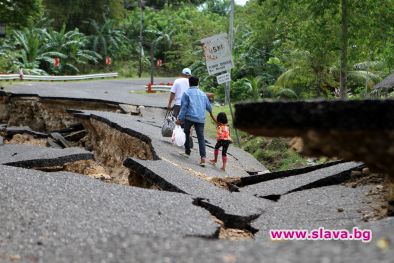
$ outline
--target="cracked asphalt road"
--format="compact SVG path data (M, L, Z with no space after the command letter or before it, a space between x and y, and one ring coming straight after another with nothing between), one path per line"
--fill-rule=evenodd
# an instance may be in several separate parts
M160 94L136 94L135 91L141 91L145 89L145 85L151 80L145 79L131 79L115 80L107 80L91 81L58 83L60 82L37 82L24 82L10 86L4 89L4 92L8 93L9 92L15 95L37 95L43 98L72 99L86 99L106 102L119 103L148 106L153 107L166 107L168 103L168 94L164 93ZM159 78L155 81L166 83L173 82L175 78Z
M28 245L40 243L51 248L58 247L74 242L107 237L116 234L120 234L125 231L130 231L135 234L167 237L165 236L203 236L210 237L214 235L218 228L207 211L192 204L193 199L183 194L158 191L105 183L80 175L61 172L49 173L5 166L0 166L0 197L1 203L0 216L1 220L0 229L0 244L4 244L22 252L18 246Z
M204 169L192 164L198 159L182 160L178 155L169 153L174 151L174 147L159 135L162 111L150 107L144 118L101 112L84 112L87 116L94 115L109 123L148 137L162 161L149 161L155 164L145 166L158 175L156 179L171 183L187 194L109 184L80 175L65 172L49 173L0 165L0 262L209 262L288 262L392 262L394 255L394 218L368 222L364 222L357 210L365 208L367 187L350 188L338 185L327 186L288 193L290 191L356 166L355 164L340 165L300 174L286 178L267 181L241 188L239 193L229 193L194 177L184 169L173 166L173 162L183 167L191 167L197 172L207 172L213 176L224 176L213 168ZM70 99L89 99L158 107L165 107L168 95L150 95L129 93L143 88L145 80L133 83L128 80L109 80L103 81L68 83L25 83L10 87L7 91L17 94L38 94L43 97ZM373 229L373 241L365 244L359 241L288 241L274 242L269 240L268 231L272 228L311 228L320 226L328 227L332 229L358 227ZM217 235L218 227L209 211L195 204L198 197L231 215L246 217L257 212L260 216L250 222L251 226L258 230L253 240L233 242L207 238ZM25 146L0 146L0 161L8 164L13 161L21 162L47 156L51 159L65 158L70 152L22 148ZM247 177L246 171L266 171L250 155L230 148L233 155L231 173ZM276 202L255 197L259 194L285 194ZM24 158L16 160L8 154L19 147L18 154Z
M229 154L228 171L224 174L218 167L214 167L208 164L204 169L198 165L199 157L197 149L193 150L190 159L182 158L178 153L184 151L180 148L172 145L170 138L163 138L161 135L161 128L144 122L145 118L131 116L123 114L93 111L80 111L85 117L92 117L104 122L124 132L130 132L135 136L148 137L151 141L154 150L159 157L181 167L191 169L196 172L204 174L211 177L235 176L240 177L249 176L248 171L258 171L267 172L267 170L261 163L257 164L255 159L251 155L236 147L230 147L228 152ZM207 158L213 157L213 149L214 143L208 141L207 146ZM194 145L198 145L197 140Z

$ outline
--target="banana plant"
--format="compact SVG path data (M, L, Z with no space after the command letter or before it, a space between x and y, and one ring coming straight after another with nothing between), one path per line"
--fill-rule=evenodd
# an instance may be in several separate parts
M48 43L46 42L45 35L42 29L25 29L22 31L13 31L13 36L8 44L14 52L13 53L13 57L14 67L22 68L26 71L40 73L38 74L43 74L48 73L43 68L48 65L53 67L55 62L54 61L54 57L62 58L66 58L67 56L60 52L54 51Z
M128 45L128 40L125 35L124 31L115 28L114 20L106 19L103 24L100 24L96 21L91 19L86 23L89 23L92 29L92 35L89 36L90 45L93 51L94 51L101 55L103 59L102 61L105 62L105 57L110 56L115 58L117 53L123 46Z
M88 50L87 48L89 41L87 37L77 29L70 31L66 32L64 25L61 30L58 32L52 29L47 30L45 29L43 30L46 40L46 44L48 48L55 51L67 55L60 62L60 66L51 70L57 73L79 73L79 65L85 65L89 63L93 64L98 63L102 56L95 52L96 51Z

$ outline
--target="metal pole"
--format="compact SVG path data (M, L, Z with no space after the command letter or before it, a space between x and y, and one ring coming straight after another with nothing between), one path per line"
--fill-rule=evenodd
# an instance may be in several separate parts
M235 4L234 0L231 0L230 18L229 33L229 42L231 53L232 53L234 37L234 12ZM234 116L231 103L231 98L230 94L231 86L231 81L226 83L226 89L225 93L229 107L233 123L234 123ZM241 145L237 129L234 128L236 136L238 146L241 147Z
M151 77L150 79L150 83L154 84L154 52L155 44L153 43L151 43L150 48L151 50L150 51L151 67L150 73Z
M143 5L142 0L139 0L140 9L141 13L140 24L140 36L139 38L140 42L140 46L139 63L139 68L138 75L140 79L141 77L143 68L142 64L143 50L143 38L144 22L144 18Z

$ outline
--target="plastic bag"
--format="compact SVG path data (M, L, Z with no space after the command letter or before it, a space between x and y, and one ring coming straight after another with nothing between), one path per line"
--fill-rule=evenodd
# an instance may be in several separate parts
M175 127L176 118L172 115L172 113L168 111L166 114L165 119L162 126L161 132L163 137L171 137L173 133L173 131Z
M175 145L179 146L183 146L185 144L186 138L185 134L182 128L178 125L177 124L173 132L172 137L172 141Z

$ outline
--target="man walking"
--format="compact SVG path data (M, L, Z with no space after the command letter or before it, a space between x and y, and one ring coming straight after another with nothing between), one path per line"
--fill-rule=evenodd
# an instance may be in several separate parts
M185 155L189 157L191 152L190 145L190 130L193 125L195 128L198 140L200 156L201 158L200 162L200 166L205 167L206 149L204 134L205 118L205 111L209 112L212 119L215 117L212 114L212 108L209 100L206 94L200 90L198 86L199 82L198 78L193 76L189 78L189 83L190 87L183 95L181 101L181 107L177 122L175 122L179 125L183 123L184 125L184 131L186 136L185 149Z
M175 80L173 86L172 86L169 100L168 105L168 110L171 110L172 103L175 99L175 101L172 114L176 118L178 117L180 110L182 97L185 91L189 89L189 82L188 80L191 76L191 70L188 68L184 68L182 71L182 77Z

